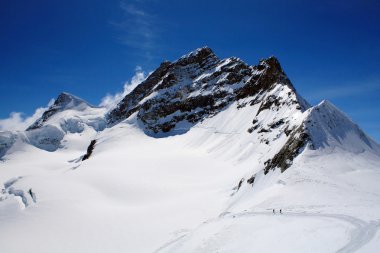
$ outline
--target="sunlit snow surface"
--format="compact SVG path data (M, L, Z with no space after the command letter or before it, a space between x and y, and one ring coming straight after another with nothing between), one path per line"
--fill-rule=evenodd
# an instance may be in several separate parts
M124 122L100 132L86 126L81 132L67 133L63 138L62 147L54 152L48 152L21 142L13 146L0 163L0 183L4 183L5 192L0 194L0 252L292 252L377 252L380 247L380 168L379 146L360 132L354 124L327 102L325 102L303 113L291 108L257 115L261 125L267 125L275 118L286 118L295 126L308 119L317 119L320 125L313 128L310 124L310 132L316 141L316 150L306 148L293 162L292 166L281 174L279 170L271 171L265 176L262 171L264 162L275 155L287 140L279 128L260 137L247 132L258 109L258 105L239 109L234 105L194 126L187 134L158 138L149 137L139 128L134 115ZM97 140L94 152L88 161L80 161L92 138ZM318 118L334 117L339 131L329 131L329 120L322 121ZM256 173L254 185L247 184L246 180ZM28 192L31 187L36 196L35 204ZM245 182L237 192L236 187L243 177ZM270 141L269 145L262 141L263 137ZM17 194L9 193L11 187Z

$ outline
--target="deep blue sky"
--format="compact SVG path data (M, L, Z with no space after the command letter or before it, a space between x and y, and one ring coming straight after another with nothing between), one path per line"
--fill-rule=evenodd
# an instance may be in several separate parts
M213 1L197 0L187 1L169 0L99 1L67 0L63 1L39 0L0 0L0 79L1 105L0 118L7 118L11 112L23 112L26 116L32 114L37 107L44 106L61 91L67 91L96 104L108 93L122 91L123 83L133 76L136 66L140 66L147 72L153 70L164 60L173 60L194 49L206 45L210 46L220 58L235 56L240 57L249 64L256 64L259 59L273 55L277 56L299 93L314 105L323 99L328 99L344 111L370 135L380 141L380 2L376 0L354 1L270 1Z

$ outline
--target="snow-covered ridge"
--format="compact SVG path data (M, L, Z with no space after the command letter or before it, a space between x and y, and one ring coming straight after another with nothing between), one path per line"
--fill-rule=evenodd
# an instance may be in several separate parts
M333 149L338 148L355 153L360 153L366 151L371 151L380 155L380 145L373 140L368 136L346 115L329 101L325 100L319 104L309 109L308 114L305 120L306 130L309 134L312 142L312 148L317 149Z
M96 132L101 131L106 127L111 127L136 114L136 125L149 135L155 137L162 137L185 133L198 124L213 117L231 106L239 110L245 107L252 107L252 124L246 129L251 136L256 135L263 143L269 143L271 132L279 131L276 136L286 135L285 141L294 136L297 127L302 126L298 119L305 117L310 121L315 111L319 111L318 106L311 109L309 103L298 94L276 58L272 56L266 59L261 59L257 65L249 66L240 59L235 57L220 60L209 47L202 47L184 56L173 62L164 62L130 93L123 98L119 104L109 110L91 105L85 101L68 93L61 93L54 102L35 123L28 127L25 133L1 134L1 155L5 154L18 138L37 147L50 151L63 147L61 142L67 134L82 133L87 127ZM326 145L326 140L320 140L327 128L314 128L310 127L308 140L312 142L316 148L322 145ZM360 129L354 133L361 136L362 141L367 142L370 146L377 147L376 143L368 139ZM307 110L309 116L296 116L296 121L291 120L291 114L301 114ZM314 116L321 126L325 125L326 116L320 117ZM343 114L341 124L351 124ZM271 111L283 112L284 116L274 115ZM268 122L266 126L260 118ZM331 121L338 120L332 116ZM331 145L338 145L339 141ZM273 139L281 139L279 136ZM337 133L332 134L337 137Z

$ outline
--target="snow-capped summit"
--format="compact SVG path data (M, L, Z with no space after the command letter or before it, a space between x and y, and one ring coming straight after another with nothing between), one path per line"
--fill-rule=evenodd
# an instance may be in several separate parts
M356 153L360 153L366 150L380 154L380 145L373 140L368 136L345 114L330 102L324 99L322 102L310 109L307 116L304 121L306 126L306 130L310 134L312 142L312 147L315 149L323 148L328 149L336 149L338 148Z
M58 95L54 102L43 114L40 119L39 119L26 129L26 131L29 131L40 127L50 118L57 113L66 110L70 110L83 111L89 108L95 108L95 106L93 106L88 103L82 99L75 96L66 92L62 92L62 93Z
M77 110L81 110L85 107L96 107L94 106L89 104L89 103L78 97L66 92L61 92L63 93L60 93L55 101L54 105L55 107L59 107L63 109L71 109L76 108Z

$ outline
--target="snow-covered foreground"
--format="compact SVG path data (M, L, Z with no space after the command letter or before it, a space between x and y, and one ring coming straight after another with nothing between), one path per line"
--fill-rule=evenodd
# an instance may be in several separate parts
M0 182L11 184L12 189L22 191L27 203L27 208L21 197L10 194L3 194L0 204L0 244L3 252L235 252L303 252L372 252L380 246L379 232L380 212L379 157L369 152L354 154L338 150L331 152L307 150L295 160L292 168L281 174L278 169L265 175L253 171L255 160L260 158L255 150L238 149L246 138L236 138L239 131L235 126L236 133L227 131L229 124L242 125L238 122L225 122L229 110L195 127L187 134L158 139L146 136L136 125L133 119L97 134L92 130L66 136L68 146L53 153L40 150L29 145L7 156L7 160L1 163ZM90 139L98 139L93 155L86 161L78 161L85 151ZM234 189L244 175L247 179L253 172L258 173L254 185L244 183L238 192ZM27 192L30 187L38 198L35 204ZM283 214L272 215L272 208L283 209ZM235 115L237 119L246 117L244 110Z
M24 209L24 204L12 195L0 203L1 212L0 239L4 252L18 252L31 249L35 252L81 252L85 251L96 252L108 251L113 252L152 252L168 239L178 230L193 228L202 221L217 215L229 197L229 190L221 186L229 183L231 176L235 173L228 164L214 159L206 154L185 148L180 144L170 139L154 139L146 136L138 130L128 125L122 125L98 139L99 143L92 158L82 163L68 162L82 155L81 152L70 149L49 153L28 146L28 150L13 153L2 165L1 181L5 182L14 177L22 177L11 186L23 190L28 201L28 207ZM33 204L27 193L31 187L37 198L37 203ZM19 243L15 238L23 238L23 243ZM86 150L84 145L81 151Z
M368 223L350 216L334 214L306 213L283 212L275 214L271 211L264 212L246 212L234 214L226 213L220 218L208 221L203 224L187 235L184 235L162 246L157 252L250 252L254 251L261 252L276 252L280 250L283 252L354 252L372 240L380 226L380 222L372 222Z

